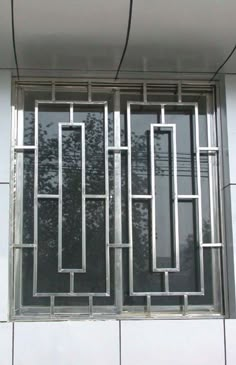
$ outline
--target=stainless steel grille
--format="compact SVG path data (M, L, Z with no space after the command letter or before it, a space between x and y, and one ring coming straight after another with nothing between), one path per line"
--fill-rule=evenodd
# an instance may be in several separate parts
M12 200L14 215L12 219L12 279L14 283L12 294L12 314L14 318L73 316L116 316L201 315L221 315L223 310L221 252L223 241L220 228L219 149L217 142L217 123L214 112L214 90L179 82L171 86L158 85L145 83L138 86L87 83L68 88L64 85L52 84L51 88L44 84L42 91L37 91L37 84L17 86L17 96L13 126L12 151ZM76 95L73 99L66 96L68 90ZM72 176L68 184L64 171ZM67 132L69 137L66 144L62 141ZM64 93L65 99L57 98L60 92ZM51 99L45 98L51 92ZM78 260L74 259L76 249ZM27 96L31 104L27 106Z

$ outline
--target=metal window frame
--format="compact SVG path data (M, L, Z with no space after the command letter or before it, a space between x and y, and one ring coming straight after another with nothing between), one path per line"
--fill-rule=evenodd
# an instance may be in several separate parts
M12 232L11 238L10 253L12 261L11 270L11 279L14 275L14 271L13 262L14 262L13 251L20 252L21 249L30 248L36 249L35 244L16 243L15 238L14 232L14 228L12 225L11 234ZM15 144L16 138L15 132L16 128L15 121L15 116L18 121L18 114L15 107L13 122L12 149L12 161L15 160L13 156L17 153L24 152L24 150L35 150L35 146L26 146ZM109 253L109 248L113 247L118 249L121 248L128 248L130 253L132 249L132 239L128 244L117 243L113 244L107 243L108 251ZM198 152L199 160L198 165L200 161L200 153L204 151L208 153L209 155L213 152L218 153L219 149L218 147L205 148L199 147ZM110 146L109 148L107 144L107 154L109 150L118 153L122 150L127 151L129 157L129 146L125 147L117 146ZM223 247L223 243L218 243L204 244L202 241L200 246L201 252L204 247L211 248L219 248ZM184 308L183 313L187 312L192 306L188 306L188 295L195 295L195 293L184 292ZM168 104L173 105L173 104L180 105L182 98L182 84L178 82L178 103L160 103L168 106ZM54 293L52 293L51 298L51 315L54 315ZM89 299L90 317L92 312L91 310L92 304L92 300L94 293L90 293ZM152 293L149 294L145 293L147 297L147 307L151 306L151 297ZM91 101L91 81L88 88L88 94L89 104ZM55 85L54 83L52 94L52 103L56 102L55 99ZM165 277L166 287L168 287L168 273L165 272ZM13 303L15 296L14 291L11 291L11 303ZM67 101L61 101L61 100L57 103L63 104L72 103ZM193 82L187 82L187 84L192 85L198 85L198 83ZM107 202L107 194L97 197L100 198L105 198ZM11 171L13 177L15 172L14 168L12 166ZM14 194L12 187L11 191L11 195L14 201ZM191 196L180 196L184 199L189 199ZM106 216L109 222L109 211L108 214L106 208ZM145 94L146 87L143 83L144 95ZM13 210L11 206L12 221L13 219ZM15 317L13 311L12 313L12 317ZM85 102L81 102L81 104L85 105ZM197 105L195 105L195 113L196 111ZM179 293L174 293L174 295L179 295ZM198 199L197 196L192 198ZM109 202L109 194L108 196L108 204ZM130 279L131 285L132 283L132 279ZM16 317L20 319L20 315ZM130 103L135 104L135 101ZM195 133L198 133L197 128ZM104 294L109 295L109 292ZM106 110L106 114L109 112ZM201 275L201 281L203 278ZM196 295L200 295L197 292ZM190 103L184 103L187 104L192 104ZM199 87L201 84L199 82ZM120 252L123 250L119 250ZM13 309L13 305L11 308ZM36 87L37 90L37 84Z
M177 174L177 163L176 140L176 125L172 124L166 124L162 115L162 123L156 123L150 125L150 135L151 169L151 193L152 215L152 268L153 272L165 272L165 278L167 281L168 274L166 273L180 271L179 243L179 235L178 202ZM156 230L156 210L155 187L155 163L154 140L154 129L163 129L172 130L173 150L173 170L174 192L172 198L174 202L174 228L173 230L175 234L175 256L175 267L163 268L157 268L157 253Z

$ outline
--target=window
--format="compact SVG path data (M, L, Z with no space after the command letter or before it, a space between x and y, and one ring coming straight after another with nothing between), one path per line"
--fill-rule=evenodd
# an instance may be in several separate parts
M214 98L214 88L192 83L123 83L95 82L91 84L84 82L74 84L21 82L16 88L16 110L13 128L12 169L12 279L14 283L12 294L12 318L105 317L133 317L201 315L221 315L223 311L221 252L222 248L220 209L221 204L218 135Z

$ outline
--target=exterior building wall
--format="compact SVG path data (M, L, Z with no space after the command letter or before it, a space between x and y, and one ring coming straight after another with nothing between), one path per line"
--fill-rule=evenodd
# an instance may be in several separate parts
M183 365L206 365L210 364L219 365L235 365L236 355L235 336L236 338L235 293L236 241L236 152L236 76L226 76L224 84L225 89L222 98L222 118L224 173L223 186L225 197L224 213L226 226L227 253L226 257L227 285L229 289L229 298L227 306L227 319L189 319L187 315L185 319L167 320L102 320L43 322L22 322L10 323L9 318L9 225L9 199L11 112L11 75L9 71L0 70L0 77L0 228L0 359L0 365L28 365L70 364L89 365L93 364L112 365L142 365L150 363L165 365L173 363Z

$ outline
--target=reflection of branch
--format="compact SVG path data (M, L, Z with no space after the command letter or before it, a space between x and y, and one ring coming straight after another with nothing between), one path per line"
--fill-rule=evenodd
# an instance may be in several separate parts
M67 135L63 140L63 241L64 253L68 260L76 261L81 243L81 148L80 135L73 132ZM104 194L104 138L103 115L99 113L88 113L85 120L86 144L86 193L91 194ZM133 222L134 244L134 270L143 275L140 279L140 284L145 283L145 274L152 285L155 286L161 275L152 273L150 269L151 255L151 248L150 229L151 225L150 214L150 201L133 203ZM58 146L57 123L50 121L46 126L39 122L39 193L58 194ZM45 241L40 250L40 260L46 264L48 278L58 269L54 266L57 259L57 232L58 226L57 207L49 202L41 205L39 217L40 235L40 242ZM140 135L132 131L132 176L133 190L139 194L150 187L150 150L148 134ZM98 268L105 265L104 260L104 254L101 250L99 242L104 243L104 201L91 201L87 206L86 212L87 226L87 232L93 240L91 250L87 252L87 258L93 257L94 262L100 256L101 260L94 267L90 267L90 275L95 281ZM23 242L33 243L33 202L34 158L27 158L25 153L24 164L24 233ZM156 149L155 158L155 173L156 177L162 176L171 178L170 163L172 156L160 148L160 138L155 138ZM178 176L188 178L192 181L196 175L196 155L189 153L177 153ZM181 252L182 262L181 270L185 275L193 269L193 248L196 244L196 232L188 235L181 244ZM25 143L33 140L34 132L34 118L32 113L25 125ZM208 159L204 155L201 159L201 176L208 179ZM127 195L127 162L124 158L126 163L122 170L122 190ZM210 222L204 222L203 227L204 242L210 242ZM113 164L109 162L111 173L109 177L110 186L113 187ZM55 258L48 264L49 250L54 250ZM111 216L110 229L114 230L112 202L110 212ZM123 204L122 217L126 216L127 205ZM169 201L165 207L160 207L164 212L168 208ZM159 238L159 232L157 232L157 241ZM77 251L75 256L75 246Z

